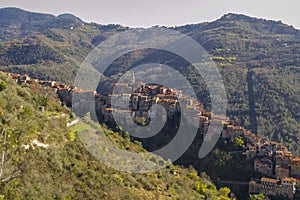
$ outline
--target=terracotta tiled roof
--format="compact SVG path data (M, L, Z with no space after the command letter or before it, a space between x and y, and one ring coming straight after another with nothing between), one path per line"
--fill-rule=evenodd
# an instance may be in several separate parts
M116 109L113 108L105 108L105 111L112 111Z
M300 161L300 158L298 157L294 158L292 158L291 161L292 164L294 164L298 163L299 165Z
M282 178L282 181L287 181L296 182L298 181L294 178L288 177L286 178Z
M279 181L277 179L273 179L264 177L262 179L261 177L261 182L267 182L272 183L276 183Z

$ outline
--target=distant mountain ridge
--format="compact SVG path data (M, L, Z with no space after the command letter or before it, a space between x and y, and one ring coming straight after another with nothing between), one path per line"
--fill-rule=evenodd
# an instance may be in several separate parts
M35 32L41 32L46 30L50 28L65 28L72 25L77 24L84 24L85 22L78 17L73 15L74 14L66 13L56 16L50 14L46 14L26 11L19 8L9 7L7 8L0 8L0 40L6 40L13 39L26 36L31 34ZM186 29L193 28L199 31L207 29L216 27L221 24L226 23L242 22L253 23L263 23L265 30L263 31L269 30L270 33L285 34L291 34L300 37L300 30L295 29L293 26L289 26L279 21L268 20L251 17L241 14L230 13L223 15L220 19L213 22L205 22L194 24L190 24L177 27L173 28L186 32ZM13 31L21 32L18 34L14 34L10 36L2 36L6 33L10 33ZM253 28L256 29L255 25Z
M192 28L196 28L199 30L204 30L210 28L217 27L218 25L225 24L228 26L231 24L238 23L236 22L253 23L264 24L265 28L269 28L267 30L273 31L274 33L285 34L292 34L300 36L300 30L297 29L292 26L287 25L283 23L280 21L269 20L258 18L248 16L243 14L229 13L224 15L219 19L215 21L210 22L206 22L193 24L189 24L181 26L177 26L178 29L190 27ZM282 29L277 29L280 27Z
M269 20L251 17L241 14L228 13L228 14L222 16L220 20L221 21L242 21L250 23L258 23L265 24L265 28L271 32L269 33L284 34L290 34L300 36L300 30L295 29L293 26L290 26L285 24L280 21ZM252 27L255 28L255 27L256 26Z
M81 19L70 14L62 14L57 17L50 14L46 14L30 12L17 8L0 8L0 41L6 41L12 39L28 36L34 33L38 32L42 32L50 28L66 28L75 24L84 23Z

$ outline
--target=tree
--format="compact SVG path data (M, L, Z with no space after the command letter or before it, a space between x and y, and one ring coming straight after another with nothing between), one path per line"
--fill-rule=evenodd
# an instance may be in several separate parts
M249 196L249 200L264 200L267 198L262 194L254 194L256 195L251 195Z
M224 187L219 189L219 194L222 196L227 197L230 193L231 191L228 187Z
M0 91L2 91L6 89L7 87L6 83L2 82L0 84Z
M202 195L205 196L208 189L206 184L199 181L197 181L196 183L195 181L194 187L193 189L198 192Z
M241 147L243 147L244 143L243 139L239 137L235 138L235 142L234 140L236 146Z
M140 118L136 118L135 121L137 124L143 127L147 125L147 121L145 117L138 117Z

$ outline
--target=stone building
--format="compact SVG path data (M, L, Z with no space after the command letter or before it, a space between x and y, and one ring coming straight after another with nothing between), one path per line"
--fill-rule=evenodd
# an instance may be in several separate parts
M296 187L297 181L295 178L291 178L289 177L281 179L282 180L263 177L259 180L252 179L249 183L249 193L252 194L257 194L261 193L268 196L272 195L273 196L282 195L287 197L290 199L294 199L294 195L296 191Z
M291 168L291 175L296 177L300 177L300 157L294 157L296 158L292 158L290 162Z
M289 165L275 165L275 176L278 178L284 178L289 177L290 174Z
M254 162L254 170L259 172L268 176L272 176L273 174L273 163L271 159L266 157L267 158L259 159L255 159Z

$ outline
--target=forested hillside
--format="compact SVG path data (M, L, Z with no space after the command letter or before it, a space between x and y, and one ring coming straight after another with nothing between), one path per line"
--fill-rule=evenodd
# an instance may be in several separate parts
M299 121L300 99L299 93L300 75L300 31L286 25L279 21L271 21L253 18L247 16L235 14L229 14L214 22L195 25L190 25L176 28L176 29L189 35L201 43L211 55L213 60L216 62L223 77L229 103L228 112L229 116L259 135L265 136L269 139L285 143L289 148L295 152L299 153L299 132L300 128Z
M299 121L300 99L299 95L300 77L299 73L300 59L300 31L279 21L264 20L236 14L228 14L213 22L196 24L170 28L187 34L197 41L206 49L218 66L223 78L228 98L228 114L230 118L237 121L242 125L260 135L278 141L282 141L287 147L299 154ZM50 79L72 84L78 68L85 57L95 46L110 36L128 28L117 25L103 25L83 23L74 16L66 15L59 17L29 13L18 9L0 9L2 24L1 22L0 68L7 71L26 73L34 77L45 79ZM125 55L110 66L115 70L109 70L110 81L114 82L112 76L124 71L131 65L154 62L176 66L187 67L183 61L171 55L159 52L147 51L143 51ZM208 95L204 83L196 89L197 95L205 99ZM12 13L14 17L10 19L6 16Z

